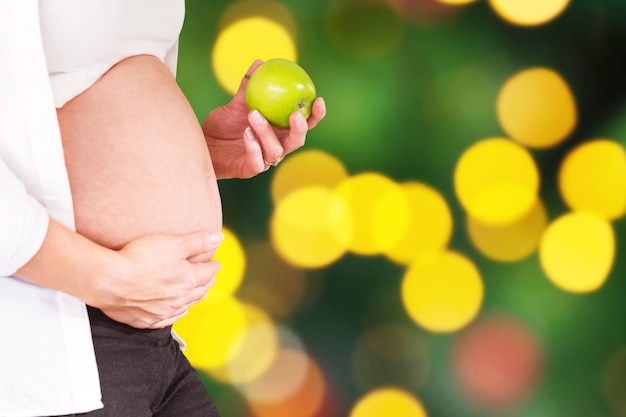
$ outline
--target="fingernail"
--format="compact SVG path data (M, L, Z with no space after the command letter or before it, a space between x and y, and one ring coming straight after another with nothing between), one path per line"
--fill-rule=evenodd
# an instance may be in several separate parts
M216 233L212 233L210 236L210 238L211 242L216 243L222 242L224 238L224 234L222 232L218 232Z
M324 99L320 97L319 100L321 104L321 109L323 112L324 114L326 111L326 106L325 101Z
M258 110L253 110L250 115L251 123L255 125L259 125L263 123L263 117Z
M297 125L303 126L306 122L303 114L299 112L297 112L295 118L294 116L294 121L296 124Z
M255 141L255 136L250 127L247 127L244 132L244 136L246 140L251 141Z

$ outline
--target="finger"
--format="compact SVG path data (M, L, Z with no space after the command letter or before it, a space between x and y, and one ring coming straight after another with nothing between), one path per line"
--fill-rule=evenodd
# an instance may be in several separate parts
M177 321L189 313L188 312L187 310L186 310L181 313L163 320L156 322L145 328L153 329L157 329L166 327L172 325Z
M248 113L248 120L261 147L263 160L264 160L271 164L275 161L279 160L284 154L283 146L277 137L274 130L270 124L261 114L258 110L253 110Z
M199 231L181 236L181 247L182 252L181 254L183 259L193 258L194 256L203 254L215 250L221 243L224 237L223 232L217 232Z
M174 313L174 315L178 315L188 310L193 306L198 303L204 300L207 296L210 289L214 286L217 281L217 279L214 275L207 284L196 288L188 294L183 305L179 310Z
M326 113L326 108L325 101L321 96L315 99L312 107L312 111L311 116L307 119L308 125L308 129L312 129L325 117Z
M244 132L244 142L247 165L250 171L249 175L252 176L256 175L269 169L270 165L264 162L263 157L262 150L258 141L252 130L248 127Z
M197 288L190 293L188 299L184 305L176 311L168 318L160 320L155 323L149 325L148 328L161 328L172 324L181 318L187 315L189 310L195 305L206 298L210 289L216 283L216 278L212 277L208 284Z
M211 280L218 274L221 269L221 263L217 261L210 261L203 263L198 263L190 264L191 270L188 276L191 279L192 283L191 285L187 287L187 292L190 294L198 288L203 287L210 284Z
M282 139L282 143L285 154L290 153L303 146L305 142L308 129L308 125L303 115L299 112L295 112L290 115L289 121L290 123L290 128L288 134Z
M263 62L261 59L256 59L251 65L242 78L238 89L236 94L242 94L244 93L250 77L253 73Z

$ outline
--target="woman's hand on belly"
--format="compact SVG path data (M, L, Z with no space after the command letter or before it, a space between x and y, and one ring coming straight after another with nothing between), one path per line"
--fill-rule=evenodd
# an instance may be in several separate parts
M249 111L245 103L244 92L249 78L243 77L237 93L229 103L210 112L203 123L202 127L213 162L213 166L218 179L231 178L247 178L252 177L268 169L270 165L274 165L281 161L285 156L304 145L307 132L323 119L326 113L325 104L322 98L317 98L314 103L311 116L306 121L300 112L294 112L289 118L290 128L274 128L269 123L258 111ZM257 59L246 73L250 75L263 62Z
M223 238L222 232L211 233L206 231L180 235L153 235L133 241L117 252L99 245L50 218L49 227L39 251L14 275L34 284L73 295L87 304L101 309L113 319L138 328L160 328L171 324L195 303L203 299L215 281L215 277L220 268L219 263L210 260ZM197 262L199 256L209 259L203 262Z
M186 313L189 308L205 297L208 291L215 282L215 276L221 267L219 263L211 260L223 238L223 233L197 232L185 235L151 235L134 240L118 251L120 263L116 274L94 283L97 301L88 303L100 309L111 318L138 328L160 328L170 325Z

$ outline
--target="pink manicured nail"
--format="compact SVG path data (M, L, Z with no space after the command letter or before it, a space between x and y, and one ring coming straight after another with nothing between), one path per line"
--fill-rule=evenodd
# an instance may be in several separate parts
M325 115L326 111L326 106L325 101L324 99L320 97L319 100L321 104L320 107L322 108L320 109Z
M253 110L250 115L250 119L252 124L257 125L261 125L263 122L263 117L258 110Z
M247 127L244 132L244 136L246 140L251 141L255 141L255 136L251 128L249 127Z
M303 114L299 112L297 112L294 118L295 123L300 126L303 127L306 123L306 121Z
M210 238L211 242L216 243L222 242L224 238L224 234L222 232L218 232L216 233L212 233L210 236Z

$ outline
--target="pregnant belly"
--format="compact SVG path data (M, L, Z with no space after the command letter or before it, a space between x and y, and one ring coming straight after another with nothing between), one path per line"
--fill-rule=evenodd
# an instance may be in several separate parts
M159 60L150 56L136 56L118 63L86 91L57 110L61 131L74 206L77 231L104 246L117 249L136 237L157 233L184 233L204 229L219 231L222 225L221 206L217 184L211 161L201 129L194 113L168 68Z

